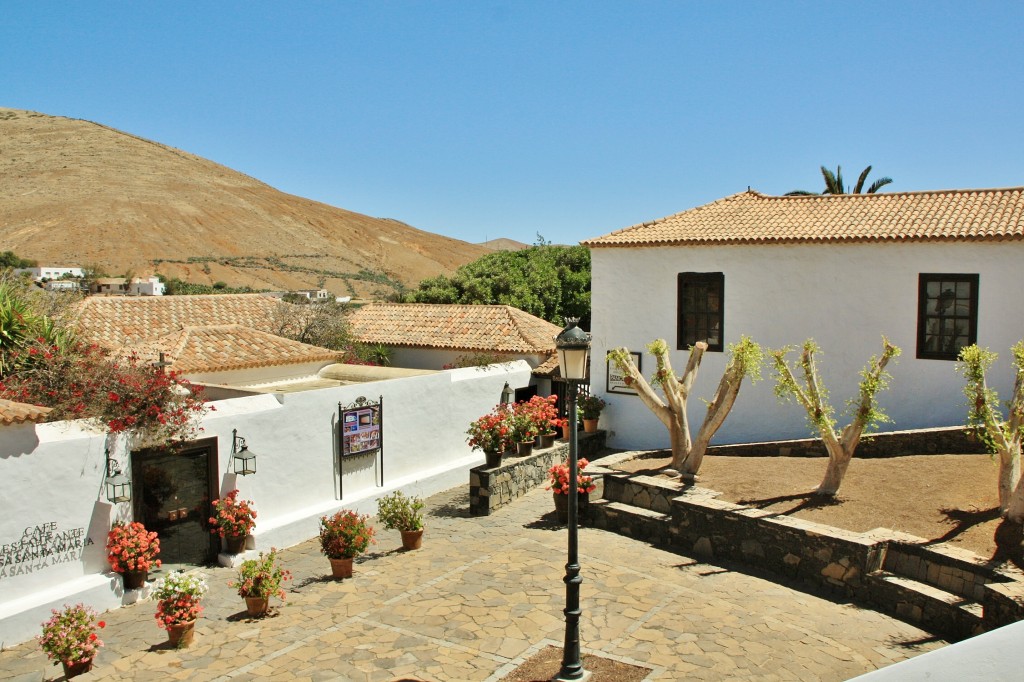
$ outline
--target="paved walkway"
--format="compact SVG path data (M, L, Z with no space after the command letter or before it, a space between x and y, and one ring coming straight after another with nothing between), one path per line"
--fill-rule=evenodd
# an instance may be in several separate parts
M286 604L265 620L248 619L241 599L226 585L235 573L227 568L201 569L212 587L191 648L169 650L164 631L156 627L151 600L108 613L103 647L93 672L79 679L312 680L386 681L406 677L435 681L499 680L545 644L561 645L563 630L565 531L554 523L551 495L540 488L489 518L468 517L465 487L431 497L423 550L401 553L398 533L381 532L375 550L357 562L355 578L335 583L314 539L283 552L283 560L296 576ZM873 611L833 602L725 567L702 563L604 531L580 530L583 608L581 635L584 651L651 667L650 680L843 680L944 645L923 631ZM0 653L0 679L60 679L62 668L51 666L33 641Z

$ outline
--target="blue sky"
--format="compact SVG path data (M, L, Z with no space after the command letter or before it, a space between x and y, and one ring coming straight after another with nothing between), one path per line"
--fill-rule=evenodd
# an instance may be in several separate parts
M92 120L193 152L258 178L281 190L472 242L504 236L532 244L538 233L555 243L573 243L751 188L770 194L822 187L819 166L841 166L849 183L866 164L894 179L891 191L1024 185L1024 43L1022 2L470 2L49 2L5 0L0 18L0 105Z

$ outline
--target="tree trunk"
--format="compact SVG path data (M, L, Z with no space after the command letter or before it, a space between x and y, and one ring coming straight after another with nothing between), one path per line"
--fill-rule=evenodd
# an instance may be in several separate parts
M1024 490L1021 485L1020 466L1020 444L1013 442L1007 442L999 448L999 474L998 487L1000 511L1006 517L1018 523L1024 522Z
M738 395L744 374L743 370L736 366L730 366L723 375L713 400L708 404L707 414L694 442L683 465L682 473L686 476L693 477L697 474L710 441L722 425L732 408Z
M852 458L853 450L844 448L831 432L823 432L823 441L829 454L829 461L824 478L815 491L816 495L831 497L835 496L841 484Z

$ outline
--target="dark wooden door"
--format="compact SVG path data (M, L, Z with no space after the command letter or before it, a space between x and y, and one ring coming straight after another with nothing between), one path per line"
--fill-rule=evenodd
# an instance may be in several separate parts
M214 559L220 541L208 531L211 497L216 490L216 439L208 439L172 450L140 450L132 453L132 476L135 519L142 522L147 529L158 533L160 541L160 559L165 564L206 564Z

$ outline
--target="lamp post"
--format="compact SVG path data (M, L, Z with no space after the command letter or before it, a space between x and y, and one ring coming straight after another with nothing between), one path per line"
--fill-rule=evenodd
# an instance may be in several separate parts
M578 557L578 438L575 420L578 384L586 378L587 360L590 344L590 336L577 327L578 318L565 318L566 326L555 339L561 374L568 384L567 397L567 417L572 420L569 430L569 477L568 506L568 557L564 581L566 585L565 630L562 666L555 680L582 680L590 676L583 668L580 651L579 622L581 614L580 603L580 586L582 582Z

